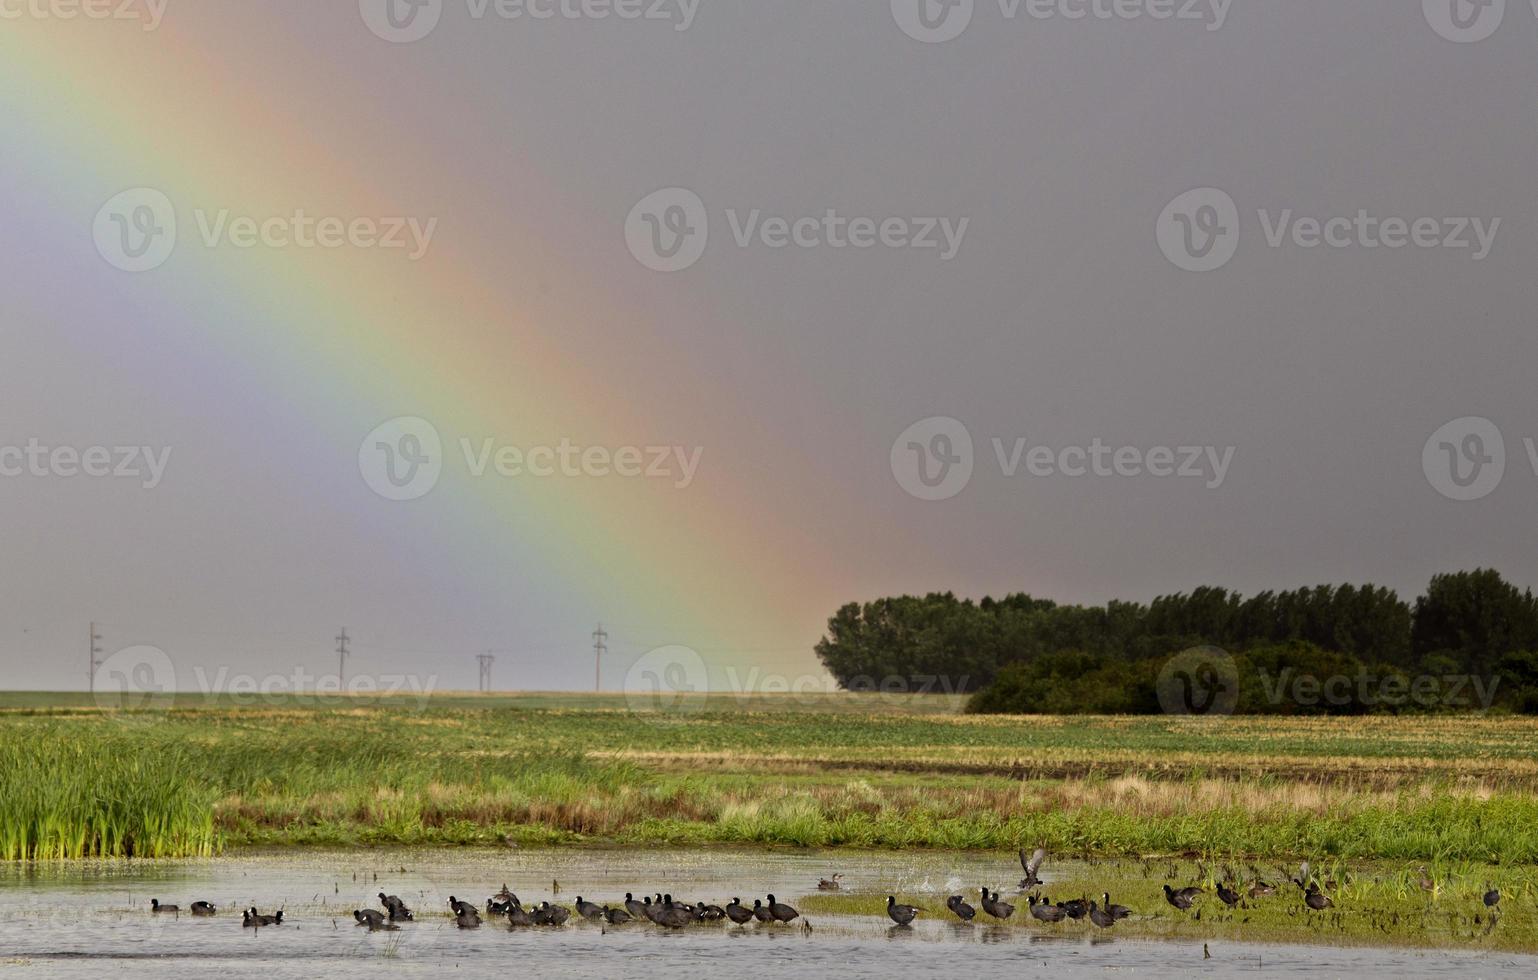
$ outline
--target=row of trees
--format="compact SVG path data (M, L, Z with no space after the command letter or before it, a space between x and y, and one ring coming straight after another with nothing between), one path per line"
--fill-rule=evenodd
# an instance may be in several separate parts
M1355 690L1373 692L1343 704L1335 697L1327 707L1347 711L1392 709L1380 692L1423 677L1463 676L1496 683L1499 704L1519 710L1538 709L1538 602L1530 590L1519 590L1492 569L1437 575L1411 606L1389 589L1374 586L1330 585L1244 597L1226 588L1206 587L1141 603L1113 601L1103 606L1064 605L1020 594L974 602L949 593L898 597L844 606L832 618L816 653L840 684L853 690L901 679L913 685L979 693L972 702L976 710L1137 713L1159 710L1156 688L1160 667L1176 652L1208 644L1232 653L1247 687L1239 710L1327 710L1276 693L1277 678L1356 676ZM1411 697L1408 707L1425 706Z

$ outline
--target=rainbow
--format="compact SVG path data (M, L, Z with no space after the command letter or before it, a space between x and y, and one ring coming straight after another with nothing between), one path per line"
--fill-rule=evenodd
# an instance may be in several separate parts
M697 380L696 412L681 412L681 400L648 398L648 373L678 362L608 291L611 262L629 262L618 223L625 217L594 213L535 170L517 170L517 199L570 208L571 240L535 240L469 180L450 187L421 180L436 164L424 143L401 139L387 111L334 65L391 58L402 73L420 65L365 31L352 4L315 5L336 21L287 47L292 25L267 23L259 4L219 12L173 2L158 31L131 23L52 20L0 21L0 103L7 119L1 169L26 202L13 220L47 238L38 252L61 261L31 270L33 286L3 301L11 316L26 316L69 334L87 357L106 348L187 380L158 396L239 425L232 409L220 409L219 392L248 389L279 400L272 422L316 455L335 454L336 481L321 486L341 496L316 506L364 508L381 529L400 519L403 506L374 498L358 477L355 458L362 435L389 417L418 414L454 437L494 437L512 445L702 445L706 451L696 484L681 492L665 481L446 479L423 504L433 507L453 541L517 555L516 566L578 606L635 626L651 643L681 643L704 651L711 663L812 669L810 646L840 593L806 557L806 535L751 486L737 483L717 446L731 436L701 409L729 396ZM192 223L193 207L255 215L442 215L431 249L418 263L396 251L204 248ZM96 255L90 229L96 210L113 194L130 187L157 187L177 203L181 232L177 252L163 268L134 276L111 268ZM583 264L561 250L604 233L616 253ZM316 33L342 34L335 57L314 47ZM379 107L380 118L359 120L359 106ZM537 269L537 276L510 275L512 269Z

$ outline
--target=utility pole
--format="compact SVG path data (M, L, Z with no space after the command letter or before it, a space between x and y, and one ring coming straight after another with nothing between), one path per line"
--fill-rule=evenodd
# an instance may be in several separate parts
M339 688L345 688L345 661L350 654L349 645L350 640L346 627L342 627L339 635L336 639L337 643L337 651L339 658Z
M479 690L483 693L489 693L491 689L491 672L495 657L489 650L486 654L477 655L479 666Z
M601 658L607 651L607 643L608 635L600 621L593 634L595 657L595 693L601 693Z
M98 658L102 651L100 644L101 638L97 630L96 624L93 620L90 624L90 635L88 659L88 683L90 692L94 694L95 671L101 666L101 662Z

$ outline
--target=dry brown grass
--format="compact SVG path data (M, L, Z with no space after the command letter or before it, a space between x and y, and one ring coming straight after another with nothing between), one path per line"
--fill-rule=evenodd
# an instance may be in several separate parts
M1015 779L1081 779L1093 777L1156 776L1179 780L1193 773L1205 773L1234 780L1272 778L1307 783L1335 783L1370 786L1387 791L1416 786L1429 781L1495 788L1538 787L1538 759L1496 759L1478 760L1401 757L1359 759L1267 754L1239 755L1195 752L1151 753L1129 750L1003 750L985 747L919 746L904 749L900 755L874 750L824 750L800 753L699 752L642 750L592 751L593 758L624 760L665 772L707 771L764 774L793 774L860 771L915 774L999 776Z

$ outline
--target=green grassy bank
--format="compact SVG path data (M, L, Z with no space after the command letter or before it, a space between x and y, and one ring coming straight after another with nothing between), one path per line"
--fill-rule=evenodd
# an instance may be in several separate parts
M1010 718L957 716L948 701L838 697L699 704L680 714L632 713L622 699L558 695L271 703L255 706L196 699L151 712L118 712L42 695L0 695L0 859L197 855L250 845L659 843L1001 849L1044 844L1056 853L1109 856L1200 855L1219 860L1305 856L1510 865L1538 860L1538 722L1497 718L1356 719Z

